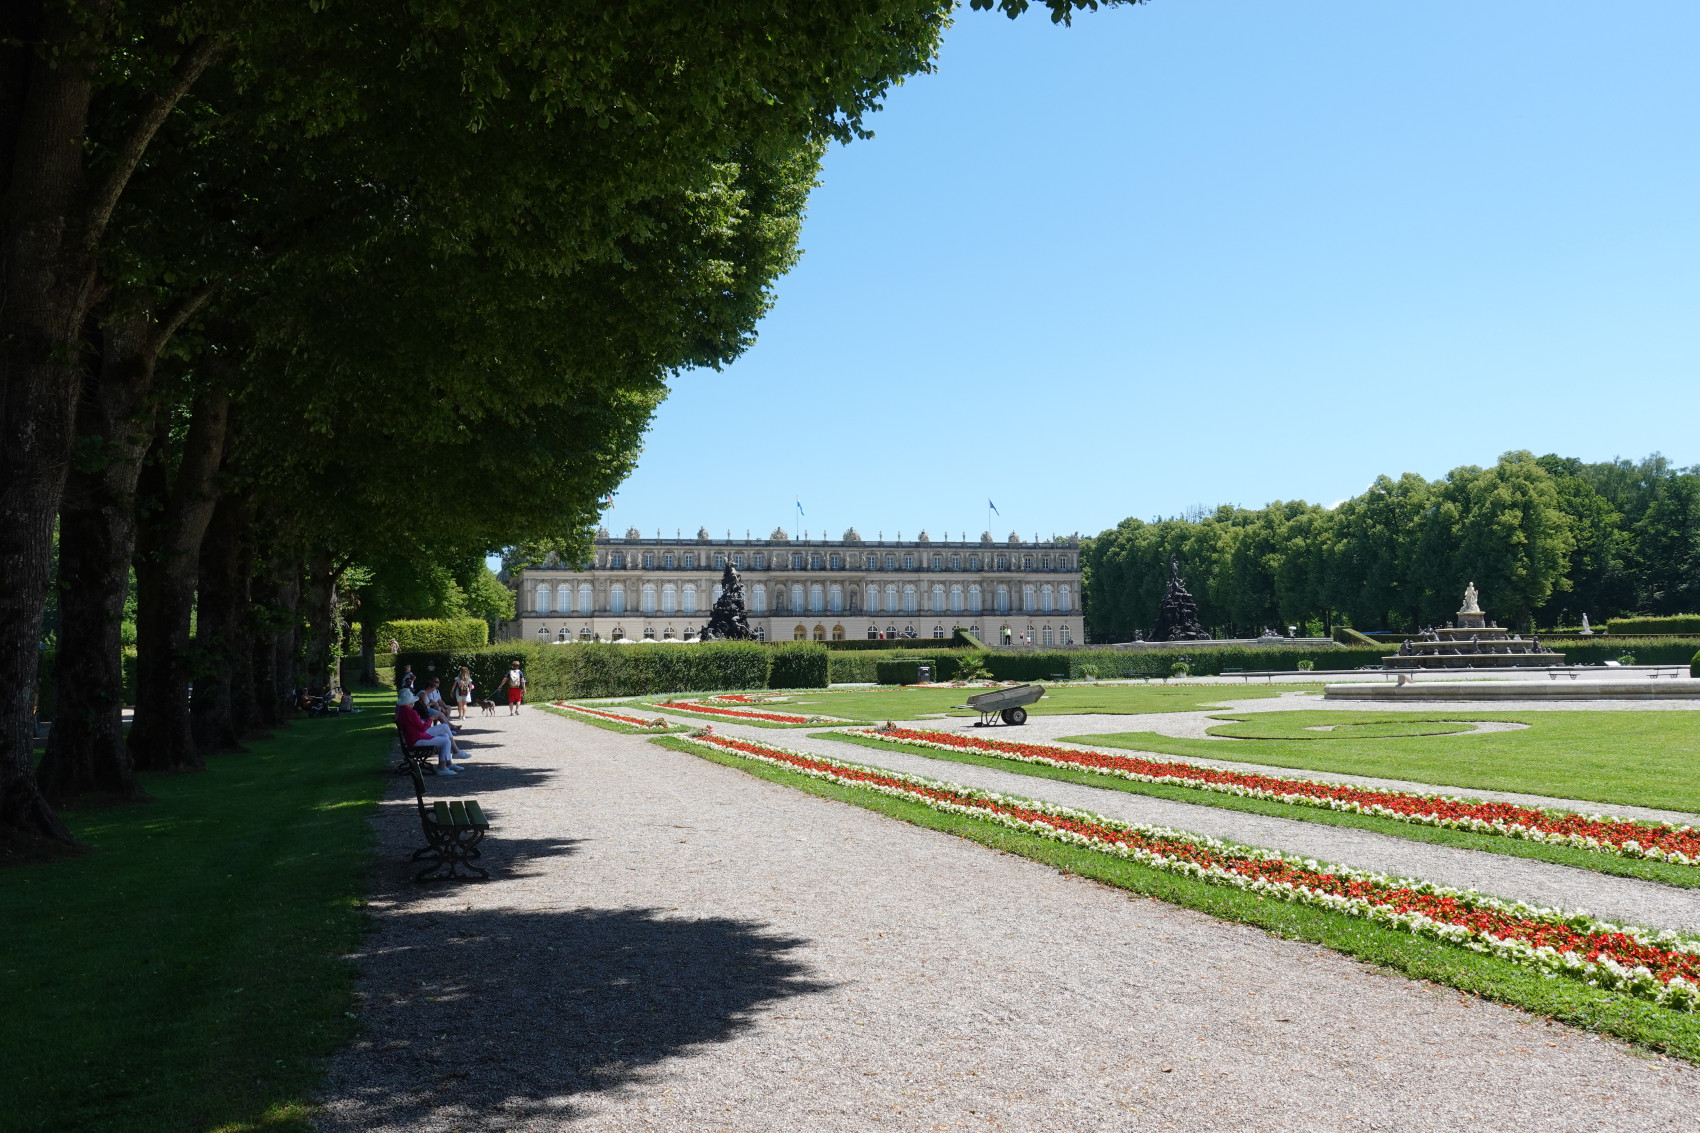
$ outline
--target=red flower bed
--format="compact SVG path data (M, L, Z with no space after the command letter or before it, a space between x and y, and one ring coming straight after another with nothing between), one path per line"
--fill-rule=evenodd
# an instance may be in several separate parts
M780 723L799 724L807 723L809 718L802 716L716 707L699 702L677 701L660 702L659 707L694 713L700 713L736 719L757 719Z
M1594 920L1379 874L1331 866L1172 830L1121 823L1098 815L782 749L732 737L705 735L691 741L848 785L915 800L937 809L978 816L1067 842L1087 845L1162 869L1388 923L1521 962L1578 975L1677 1007L1691 1008L1700 1002L1700 943L1667 932L1654 935Z
M606 710L593 708L564 702L554 702L557 707L637 727L652 728L656 726L654 719L644 719L625 715Z
M1545 810L1509 803L1463 799L1219 769L1177 761L1163 761L1045 745L985 739L958 733L900 729L864 733L883 740L1072 768L1137 780L1370 814L1427 825L1450 827L1688 865L1700 865L1700 831L1690 826L1641 823L1607 817Z

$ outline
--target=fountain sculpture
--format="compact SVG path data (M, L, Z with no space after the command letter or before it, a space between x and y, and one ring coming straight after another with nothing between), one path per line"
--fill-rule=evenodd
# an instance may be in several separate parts
M1189 641L1210 640L1210 635L1200 626L1196 603L1186 588L1178 570L1178 561L1175 555L1171 554L1168 584L1158 612L1157 622L1149 641Z
M1535 634L1525 640L1488 622L1479 605L1478 593L1472 582L1466 588L1456 622L1439 629L1426 627L1417 640L1405 640L1397 654L1387 657L1384 664L1389 669L1540 668L1565 665L1564 656L1542 645Z
M724 568L721 584L721 595L715 602L709 619L701 632L699 640L755 640L755 635L749 626L740 576L729 560Z

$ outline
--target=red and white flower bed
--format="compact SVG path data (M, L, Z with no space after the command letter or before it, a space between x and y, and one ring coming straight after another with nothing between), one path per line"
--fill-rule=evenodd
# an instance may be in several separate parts
M553 706L564 710L640 728L660 730L669 726L665 720L655 718L645 719L608 710L588 707L556 700Z
M1337 866L1167 828L1124 823L1089 812L774 747L745 739L708 733L684 741L816 778L919 803L937 811L970 816L1217 885L1236 887L1266 897L1333 910L1620 991L1682 1011L1700 1007L1700 940L1610 923L1415 880Z
M1226 770L1176 761L1163 761L1046 745L985 739L953 732L901 729L857 731L853 733L882 741L1085 771L1132 780L1372 815L1415 824L1452 828L1690 866L1700 865L1700 831L1693 826L1634 822L1606 816L1547 810L1517 805Z
M843 722L830 717L818 716L807 716L722 707L702 701L690 701L676 700L659 702L658 707L686 713L695 713L731 719L756 720L782 724L839 723Z

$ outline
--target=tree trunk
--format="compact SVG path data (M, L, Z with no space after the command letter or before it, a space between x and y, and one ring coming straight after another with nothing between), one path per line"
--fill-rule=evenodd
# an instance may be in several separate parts
M204 758L194 743L189 696L194 672L189 640L201 544L218 496L215 481L221 459L229 408L229 394L220 384L198 395L174 481L166 488L169 438L163 414L152 453L142 475L143 498L136 564L138 604L137 633L138 653L136 714L127 740L138 770L179 770L204 768Z
M199 585L196 603L197 621L194 653L199 666L191 705L194 741L198 751L242 750L235 701L238 670L251 663L241 627L247 616L244 581L240 576L243 537L247 524L247 497L237 494L222 495L215 507L202 544L198 571Z
M48 798L56 802L87 792L124 798L141 797L122 729L123 693L121 623L136 539L136 491L141 462L153 434L153 411L149 403L155 361L163 344L145 308L107 328L99 367L87 376L78 410L76 442L81 459L68 476L60 514L59 590L61 629L57 653L55 720L38 778Z
M311 689L327 687L331 681L332 650L336 631L336 579L338 572L331 554L325 550L316 550L309 556L306 575L305 599L308 630L306 638L304 683Z
M0 113L4 113L4 228L0 230L0 580L0 788L0 850L34 853L76 841L47 804L35 776L34 743L39 640L52 560L52 533L71 452L81 368L77 345L93 291L95 258L77 217L86 191L83 142L93 86L92 59L44 51L10 57L29 72ZM72 12L58 4L9 12L7 30L32 30L39 41L56 46L74 41L79 33ZM14 28L27 15L40 20L34 29Z
M363 617L361 623L361 683L368 687L376 687L379 683L376 668L375 654L376 650L376 626L370 618Z
M277 638L282 629L282 585L279 579L277 550L273 548L266 555L258 557L250 588L251 602L250 620L253 627L251 642L251 666L255 717L260 727L271 729L282 723L281 705L282 701L281 677L277 663L279 651Z
M237 563L234 574L233 604L236 614L232 629L232 674L230 688L230 701L235 733L240 740L268 727L260 714L256 690L257 678L254 669L256 632L252 586L257 562L253 538L243 538L239 543ZM243 503L243 524L245 529L252 518L252 502L245 499Z

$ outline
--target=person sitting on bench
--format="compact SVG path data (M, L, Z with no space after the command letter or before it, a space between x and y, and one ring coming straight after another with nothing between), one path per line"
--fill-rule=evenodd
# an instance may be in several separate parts
M398 697L395 719L405 743L410 746L435 748L438 756L437 774L455 775L454 757L460 755L450 730L445 723L428 726L416 710L416 697L412 691L403 688Z
M454 723L448 713L448 708L440 692L440 678L432 676L428 679L424 690L419 695L429 715L429 720L434 720L448 726L455 731L459 730L460 725Z

